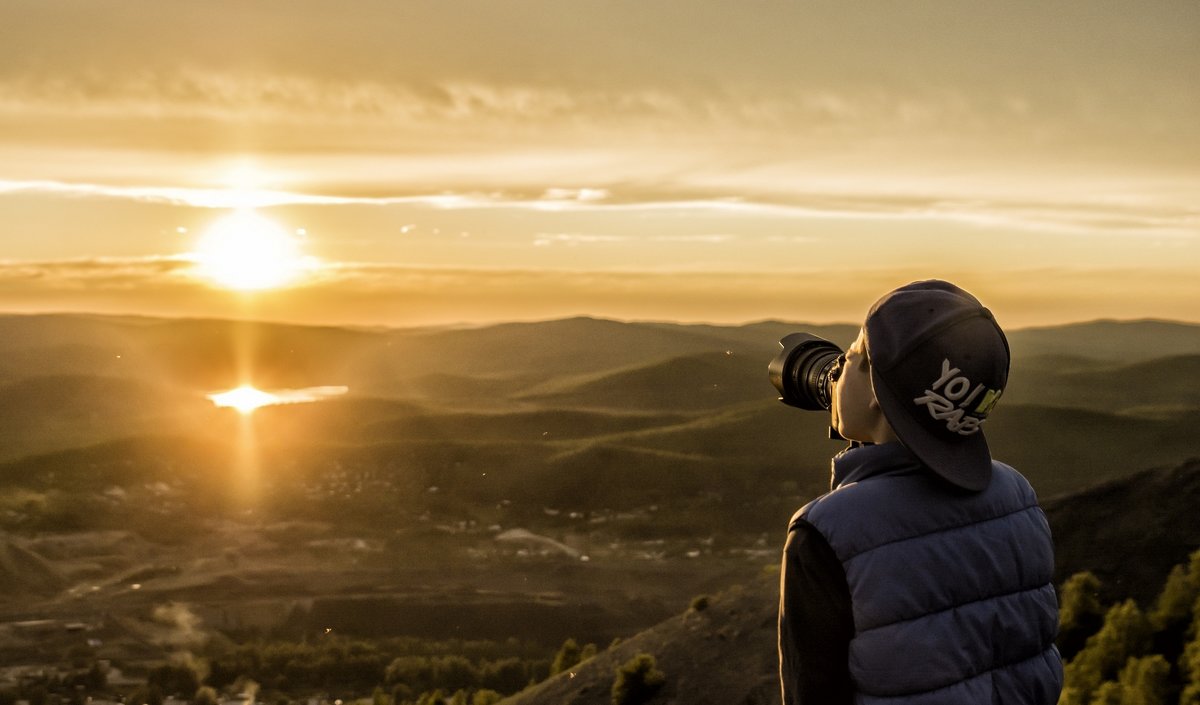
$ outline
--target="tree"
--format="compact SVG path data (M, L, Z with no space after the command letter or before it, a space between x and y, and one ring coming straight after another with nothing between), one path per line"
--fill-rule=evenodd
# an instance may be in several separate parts
M1185 648L1179 662L1180 671L1185 677L1185 684L1179 701L1180 705L1200 705L1200 598L1193 604L1193 617L1189 633L1191 640Z
M432 658L434 682L440 687L458 690L472 687L479 681L479 672L470 660L460 655L453 654Z
M149 684L135 690L126 701L129 705L162 705L164 698L162 691L156 684Z
M518 658L511 657L492 661L482 662L479 669L480 687L504 693L514 693L520 690L529 682L531 675L530 668Z
M640 653L616 669L616 676L611 692L613 705L641 705L649 700L665 683L665 675L658 669L654 656L647 653Z
M569 670L581 661L581 651L576 641L572 638L568 638L563 644L552 661L550 672L552 676Z
M147 678L148 684L152 686L157 686L162 693L183 695L195 693L200 685L200 679L196 671L190 665L183 663L172 663L159 666L150 671Z
M404 702L411 701L414 694L412 688L404 683L397 683L393 688L391 694L392 702L396 705Z
M1186 624L1191 616L1191 608L1200 592L1200 565L1196 565L1200 557L1200 552L1193 554L1192 565L1187 568L1177 564L1171 571L1150 615L1151 622L1156 630L1166 629L1178 623Z
M207 686L201 686L196 692L192 701L192 705L218 705L219 701L217 693L214 688Z
M503 699L503 695L497 691L486 689L481 689L474 693L471 700L471 705L495 705Z
M1153 652L1161 654L1170 662L1175 662L1181 657L1188 638L1188 629L1192 616L1192 609L1200 595L1200 550L1192 553L1187 566L1177 565L1171 571L1149 615L1150 621L1155 631Z
M1132 599L1111 607L1106 614L1102 628L1087 640L1084 647L1064 668L1065 685L1070 691L1064 694L1064 701L1074 703L1086 703L1105 680L1115 680L1118 671L1131 656L1141 655L1149 645L1151 631L1149 621Z
M1100 686L1094 693L1090 701L1089 705L1125 705L1123 698L1123 692L1121 686L1117 683L1113 681L1107 681Z
M1129 659L1119 675L1118 682L1121 692L1121 705L1166 705L1170 687L1168 680L1171 671L1170 664L1160 655L1156 654L1149 656Z
M385 675L385 681L389 684L403 684L411 688L413 692L422 691L432 688L434 680L434 668L429 658L422 656L401 656L396 658L388 665Z
M1102 625L1104 610L1099 598L1101 582L1093 573L1085 571L1074 574L1063 583L1060 590L1059 629L1057 644L1065 660L1073 657L1083 646L1087 638L1096 632Z

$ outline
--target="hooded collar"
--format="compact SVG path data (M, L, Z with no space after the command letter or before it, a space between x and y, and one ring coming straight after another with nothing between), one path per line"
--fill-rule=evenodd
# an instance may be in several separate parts
M904 474L920 471L924 465L899 440L877 445L852 446L835 455L832 460L831 490L880 474Z

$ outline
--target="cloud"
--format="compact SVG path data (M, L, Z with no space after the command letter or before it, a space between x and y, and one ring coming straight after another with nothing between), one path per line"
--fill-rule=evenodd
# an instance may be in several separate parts
M147 282L164 283L178 281L181 275L193 267L193 263L183 256L151 256L131 258L104 257L100 258L83 258L49 261L26 261L0 260L0 289L16 290L25 286L38 289L82 290L133 290Z
M603 244L628 242L633 238L626 236L574 233L538 233L533 242L533 246L544 247L555 245L577 246L583 244Z
M994 8L935 1L916 7L885 4L866 12L847 12L836 3L765 3L753 9L720 0L670 0L633 6L596 0L523 2L407 3L353 0L338 5L302 0L286 5L213 0L198 5L127 0L117 8L80 0L8 3L0 45L0 134L11 143L77 146L84 143L191 152L382 153L495 151L510 146L556 148L664 146L719 155L730 165L748 153L773 157L827 155L870 171L863 158L926 164L1088 164L1193 163L1200 136L1194 118L1200 106L1191 70L1200 56L1193 29L1200 16L1194 2L1098 7L1088 0Z
M575 80L548 82L535 79L327 76L284 69L153 66L125 72L74 71L46 76L36 73L0 76L0 116L8 141L71 145L95 141L132 148L205 150L245 149L245 138L230 144L228 128L236 124L257 150L286 153L343 152L482 151L517 145L526 149L601 144L614 151L633 146L695 150L736 160L738 155L778 156L784 154L855 156L863 151L936 161L1021 158L1039 161L1091 159L1178 160L1178 148L1200 145L1200 132L1189 121L1198 100L1185 94L1136 105L1099 98L1094 87L1075 86L1068 99L1063 92L1037 92L1027 88L982 89L979 85L896 84L867 86L859 82L797 81L767 86L744 81L705 86L691 82L635 81L614 85Z
M739 236L728 234L697 234L691 235L655 236L648 239L654 242L683 243L698 243L717 244L729 242L737 240Z
M442 210L529 210L549 212L636 213L668 212L717 215L760 216L799 220L921 221L953 223L986 229L1031 231L1080 236L1137 235L1172 238L1200 238L1200 208L1159 197L1125 201L1104 195L1087 199L1051 193L1036 201L1032 192L990 196L984 184L973 194L968 186L949 186L947 193L934 190L944 186L915 184L907 194L893 186L858 184L862 191L804 191L765 186L757 179L739 183L735 173L727 177L727 190L741 190L744 196L726 196L710 189L690 188L686 185L647 187L635 184L548 190L536 196L513 191L474 191L362 196L311 193L281 190L110 185L43 180L33 181L0 180L0 195L44 194L71 197L125 200L202 208L228 209L291 206L411 206ZM627 236L580 233L539 233L533 242L538 245L611 243L631 239ZM735 237L729 234L664 235L653 238L664 242L724 242Z
M608 189L592 188L567 188L555 187L546 190L542 196L542 200L559 201L571 201L588 202L601 201L605 199L610 195Z

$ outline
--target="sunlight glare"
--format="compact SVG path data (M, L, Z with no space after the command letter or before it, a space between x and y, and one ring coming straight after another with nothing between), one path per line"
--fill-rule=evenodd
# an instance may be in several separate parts
M287 233L280 224L250 209L242 209L222 218L208 229L197 244L193 256L200 274L227 288L243 291L263 290L280 287L292 282L306 272L316 268L317 262L314 258L304 256L297 238Z
M279 403L279 398L275 395L260 390L248 385L243 385L234 389L225 392L208 395L209 399L218 407L230 407L235 409L243 415L248 415L261 406Z
M244 414L248 414L260 407L270 405L285 405L318 402L345 395L350 389L344 385L330 385L310 387L298 389L277 389L270 391L260 390L248 384L244 384L234 389L206 395L216 406L233 408Z

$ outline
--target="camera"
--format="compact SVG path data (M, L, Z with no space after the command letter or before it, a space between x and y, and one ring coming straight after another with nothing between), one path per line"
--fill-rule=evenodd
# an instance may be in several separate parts
M808 333L798 332L787 335L779 341L782 351L768 364L769 379L781 395L780 400L786 404L808 410L830 410L832 401L832 385L843 358L843 350L829 341Z

